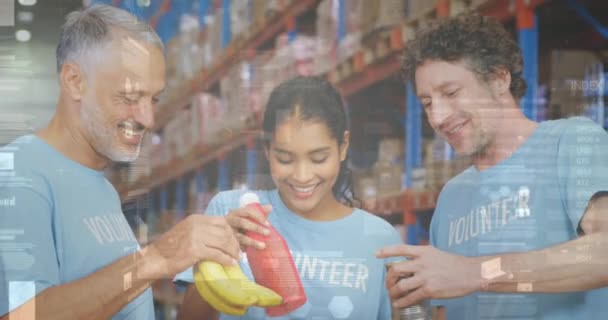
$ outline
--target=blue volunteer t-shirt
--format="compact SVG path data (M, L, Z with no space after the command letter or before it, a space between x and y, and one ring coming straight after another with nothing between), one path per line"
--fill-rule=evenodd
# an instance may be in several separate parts
M0 316L13 310L48 288L71 282L86 276L124 256L138 250L138 243L122 212L120 201L116 191L104 176L103 172L93 170L71 160L34 135L27 135L0 149ZM115 315L112 319L154 320L154 314L151 289L148 289Z
M334 221L322 222L308 220L290 211L283 203L277 190L271 191L256 191L262 204L271 204L273 209L268 218L273 227L284 237L290 249L308 299L307 303L287 316L272 319L330 319L391 320L390 300L385 284L385 260L375 258L376 251L385 246L403 243L396 229L382 219L357 208L351 215ZM245 191L235 190L220 193L212 199L206 211L209 215L226 215L229 211L239 207L239 199ZM234 319L268 319L264 309L252 306L242 318L221 314L221 320ZM176 276L176 281L194 282L191 268ZM253 275L244 254L244 259L239 262L244 272L253 280Z
M511 252L520 252L545 248L577 238L579 224L591 196L599 191L608 190L608 133L585 117L542 122L528 140L507 159L497 165L480 172L472 166L447 183L440 195L431 226L431 243L439 249L464 256L483 256ZM599 319L608 314L608 288L586 292L555 294L526 294L476 293L459 299L435 300L432 304L445 306L449 320L494 319L525 320L531 319L546 320Z

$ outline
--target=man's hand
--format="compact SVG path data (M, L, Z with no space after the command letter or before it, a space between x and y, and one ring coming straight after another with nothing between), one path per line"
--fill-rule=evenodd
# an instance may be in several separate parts
M410 259L396 263L391 266L387 275L386 283L392 302L399 308L406 307L427 299L441 299L465 296L481 288L481 283L480 265L476 259L459 256L447 253L430 246L398 245L384 248L378 252L377 258L400 257L405 257Z
M239 245L231 228L227 223L225 217L210 216L199 214L194 214L189 216L165 233L158 239L142 250L142 259L138 269L138 276L143 279L155 279L171 277L202 260L212 260L225 265L236 264L239 257Z

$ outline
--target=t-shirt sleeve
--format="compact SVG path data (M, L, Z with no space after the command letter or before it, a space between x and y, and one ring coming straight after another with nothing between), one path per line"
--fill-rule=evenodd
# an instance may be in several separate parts
M228 208L225 204L224 206L226 194L224 193L219 193L212 198L208 205L207 209L205 210L205 214L212 216L225 216L228 212L225 210ZM174 277L174 283L178 285L186 285L194 283L193 268L189 266L189 268L178 274Z
M53 231L53 214L51 202L42 192L34 187L12 187L5 185L0 185L0 198L5 202L0 208L0 316L14 310L46 289L60 283L59 266Z
M387 238L387 241L386 246L392 246L405 244L401 236L397 230L392 226L390 226L390 232ZM404 259L404 257L388 257L390 258L385 258L385 262L384 260L385 265L401 261L405 260Z
M578 231L579 225L589 201L594 194L601 191L608 191L608 133L602 128L588 119L580 118L574 118L564 131L559 141L558 148L558 176L562 202L567 211L574 231Z

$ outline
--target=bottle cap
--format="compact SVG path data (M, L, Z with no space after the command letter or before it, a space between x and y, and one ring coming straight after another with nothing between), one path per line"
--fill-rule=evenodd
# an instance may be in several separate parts
M248 205L256 203L260 203L260 200L257 194L251 192L247 192L240 197L239 204L240 207L244 207Z

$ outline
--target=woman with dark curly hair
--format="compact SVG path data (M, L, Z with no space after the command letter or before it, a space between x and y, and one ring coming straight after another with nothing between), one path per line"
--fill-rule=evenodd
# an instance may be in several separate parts
M589 119L577 118L536 123L526 118L518 104L527 89L522 76L523 61L519 47L500 23L491 18L468 14L441 20L421 31L405 47L403 70L407 80L411 81L435 132L449 143L458 154L471 157L473 165L449 181L441 192L431 224L431 247L419 247L403 245L382 249L378 257L405 256L412 258L391 268L387 282L391 296L398 306L409 305L423 299L433 299L432 304L438 307L438 315L450 319L600 319L608 312L608 295L605 289L591 290L608 284L607 224L608 201L608 134Z

